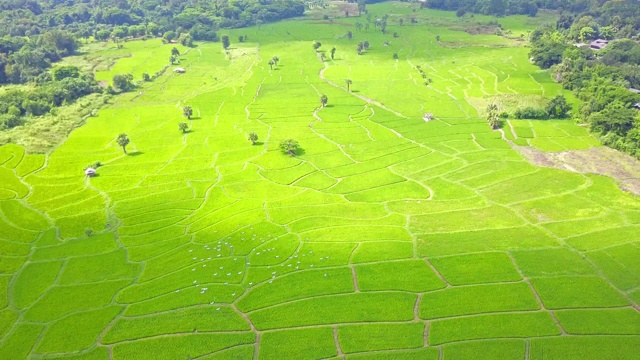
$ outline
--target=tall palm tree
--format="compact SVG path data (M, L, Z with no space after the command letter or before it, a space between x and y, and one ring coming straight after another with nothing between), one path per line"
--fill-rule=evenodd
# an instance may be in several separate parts
M352 80L350 79L346 79L345 82L347 86L347 89L350 93L350 85L352 84Z

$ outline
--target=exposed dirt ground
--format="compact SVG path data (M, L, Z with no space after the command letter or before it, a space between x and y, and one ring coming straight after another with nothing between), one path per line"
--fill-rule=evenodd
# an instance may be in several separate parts
M583 150L556 152L546 152L527 146L521 146L511 145L516 149L526 158L535 165L562 169L580 173L591 173L608 176L614 178L622 189L636 195L640 196L640 161L630 156L606 147L597 147Z

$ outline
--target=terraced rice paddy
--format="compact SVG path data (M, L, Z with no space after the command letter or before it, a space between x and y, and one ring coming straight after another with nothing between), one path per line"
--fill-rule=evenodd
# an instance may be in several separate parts
M612 178L535 166L523 158L507 141L548 151L582 149L599 145L585 130L567 121L508 121L504 133L489 130L481 106L492 97L525 99L560 94L562 89L528 62L526 47L495 35L473 35L435 25L455 21L455 14L419 11L419 25L397 26L397 19L415 15L401 3L368 6L373 14L391 13L389 33L398 32L398 39L372 30L356 32L352 41L343 36L356 18L333 21L291 21L228 32L232 40L246 34L249 42L233 45L227 57L218 43L202 43L180 56L186 74L167 73L133 93L121 95L48 156L25 154L20 146L0 147L0 359L321 359L636 359L640 351L640 199L620 190ZM159 71L171 50L157 40L124 44L133 55L97 77L107 79L116 71ZM281 139L296 138L303 148L295 158L283 154L278 147ZM195 110L189 134L180 133L181 107L188 104ZM322 41L321 51L337 47L335 59L322 63L310 43ZM519 17L505 19L505 27L521 33L532 27ZM132 139L125 157L114 139L123 131ZM98 177L84 178L84 167L99 160ZM423 67L434 83L425 87L415 66ZM372 48L358 57L356 43L368 39ZM252 130L260 136L255 147L245 137ZM267 63L275 54L281 61L272 71ZM328 94L328 107L320 107L319 95ZM433 112L435 119L425 123L422 116ZM351 92L346 90L345 78L352 79Z

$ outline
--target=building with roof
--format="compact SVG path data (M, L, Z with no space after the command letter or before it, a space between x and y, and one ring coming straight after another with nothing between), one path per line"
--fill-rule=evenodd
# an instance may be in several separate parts
M593 40L589 45L590 48L596 50L600 50L604 48L608 45L609 41L608 40L600 39L595 39L597 40Z

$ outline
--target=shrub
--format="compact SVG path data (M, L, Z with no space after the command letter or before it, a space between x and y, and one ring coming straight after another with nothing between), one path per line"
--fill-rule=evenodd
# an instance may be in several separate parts
M528 107L523 108L515 110L514 117L517 119L548 119L548 114L544 109L540 108Z

